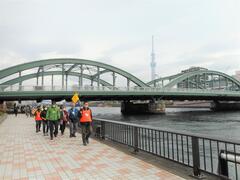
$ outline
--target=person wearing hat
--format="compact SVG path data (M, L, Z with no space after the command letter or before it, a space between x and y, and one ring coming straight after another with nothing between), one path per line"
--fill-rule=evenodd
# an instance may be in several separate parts
M58 107L57 106L55 101L53 101L51 106L48 108L46 116L46 119L49 120L50 132L50 139L53 140L53 134L56 138L58 134L58 126L60 118L60 111Z
M49 123L49 122L46 118L47 111L47 107L45 106L43 106L43 111L42 109L41 115L43 127L43 132L44 136L47 136L48 135Z
M70 131L70 138L72 137L76 137L76 133L79 119L79 110L76 108L74 102L73 104L72 102L71 107L68 112L68 116Z
M68 120L68 112L66 111L66 107L62 105L60 108L60 127L61 135L63 135L65 130L66 125Z

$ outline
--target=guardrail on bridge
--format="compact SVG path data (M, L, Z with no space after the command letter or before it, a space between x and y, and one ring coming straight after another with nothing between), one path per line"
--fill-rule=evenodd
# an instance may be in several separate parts
M0 92L4 92L27 91L113 91L140 92L184 92L206 94L204 93L222 94L220 95L229 94L240 94L240 91L235 91L220 89L199 89L179 88L172 88L152 87L123 87L103 86L70 86L66 87L58 86L29 86L9 85L0 85Z

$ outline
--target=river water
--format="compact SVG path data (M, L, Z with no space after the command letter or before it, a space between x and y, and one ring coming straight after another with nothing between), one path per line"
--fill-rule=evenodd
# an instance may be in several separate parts
M130 115L126 116L121 114L119 107L92 107L94 117L107 119L145 125L156 127L167 130L184 132L187 133L189 132L223 138L231 139L240 140L240 111L232 112L214 112L209 109L183 108L184 109L176 108L167 108L165 114L155 115Z

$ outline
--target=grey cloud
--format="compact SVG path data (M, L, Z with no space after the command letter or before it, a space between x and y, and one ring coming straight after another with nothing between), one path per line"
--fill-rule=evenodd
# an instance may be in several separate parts
M236 39L225 39L220 42L210 43L197 49L197 50L191 52L187 52L177 57L177 65L183 66L188 65L190 66L198 64L205 64L207 63L211 65L209 68L212 68L225 69L227 64L230 69L235 67L239 65L238 64L240 56L240 43L237 42ZM218 56L213 56L216 55Z

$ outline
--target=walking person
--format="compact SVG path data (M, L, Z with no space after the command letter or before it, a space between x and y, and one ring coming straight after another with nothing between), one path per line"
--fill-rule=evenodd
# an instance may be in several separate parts
M83 144L85 147L88 143L89 145L89 138L91 134L92 128L92 112L90 108L89 109L89 105L88 102L84 102L84 105L82 109L81 107L80 114L80 121L82 133L82 138Z
M37 109L34 107L32 107L31 111L31 115L34 116Z
M28 116L27 106L24 106L24 111L27 118Z
M68 112L66 111L66 107L62 106L61 105L60 114L60 125L61 135L63 135L65 130L66 125L68 120Z
M70 129L70 138L72 137L76 137L76 133L79 119L79 111L76 107L75 109L75 104L73 103L72 102L71 107L68 112L69 123Z
M15 103L13 108L15 116L16 118L18 114L18 106L15 104L17 103Z
M58 134L58 122L60 118L60 111L56 104L56 102L52 102L52 106L48 108L46 116L46 119L49 120L50 134L50 139L53 140L53 134L56 138Z
M48 134L49 125L49 121L46 119L47 111L47 107L45 106L43 106L43 111L41 113L42 122L43 126L43 132L44 136L47 136Z
M35 112L34 117L35 115L36 129L36 133L38 133L40 131L42 118L41 117L41 110L39 106L38 108Z
M33 117L35 111L35 107L31 106L29 106L29 109L30 117Z
M31 116L31 108L28 104L26 107L25 105L25 112L27 117Z

